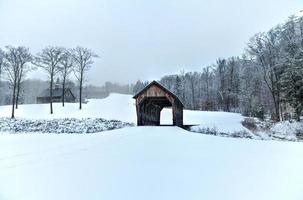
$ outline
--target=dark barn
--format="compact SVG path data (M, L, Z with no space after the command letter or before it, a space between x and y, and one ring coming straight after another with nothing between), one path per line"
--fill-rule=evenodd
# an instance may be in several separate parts
M176 95L171 92L159 83L155 81L153 81L133 97L136 101L137 121L138 126L148 125L159 126L160 124L160 114L162 109L166 107L172 107L173 125L181 127L183 126L183 104Z
M57 87L53 89L52 94L53 92L53 96L52 98L53 102L62 102L63 93L63 89ZM51 90L47 89L41 95L37 97L36 101L38 102L36 103L50 103L50 91ZM75 102L76 100L75 96L69 88L66 88L65 91L65 102Z

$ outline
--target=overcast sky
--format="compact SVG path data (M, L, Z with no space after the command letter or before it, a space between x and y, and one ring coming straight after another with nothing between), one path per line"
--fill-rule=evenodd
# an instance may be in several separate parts
M0 47L10 44L28 46L34 54L47 45L54 45L72 47L79 45L93 49L100 57L95 63L88 75L88 82L101 85L106 81L111 81L123 83L133 82L138 79L145 80L157 79L163 75L176 73L183 69L188 70L199 70L203 67L212 64L219 57L224 57L241 55L247 42L251 36L260 31L266 31L275 25L284 21L291 15L297 13L303 9L303 0L185 0L181 1L175 0L60 0L0 0ZM41 77L40 73L34 73L32 77Z

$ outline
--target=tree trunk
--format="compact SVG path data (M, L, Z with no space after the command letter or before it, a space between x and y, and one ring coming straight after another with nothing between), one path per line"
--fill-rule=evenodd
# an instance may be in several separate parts
M83 73L81 73L80 78L79 93L79 108L81 111L82 107L82 87L83 77Z
M53 114L53 103L52 105L53 101L52 99L53 95L53 89L52 91L53 85L53 74L51 75L50 88L50 114Z
M12 113L11 118L15 118L14 111L15 113L15 106L16 92L16 83L17 85L16 81L14 81L13 90L12 105Z
M226 98L226 110L224 111L229 112L230 112L230 95L228 94Z
M192 94L192 98L193 110L195 110L195 97L194 84L193 80L191 80L191 86Z
M16 109L18 109L19 99L20 90L21 86L21 81L23 74L23 64L21 67L20 73L18 75L17 80L16 84L17 82L16 88L17 86L16 101Z
M20 90L20 83L18 80L17 88L16 101L16 103L15 108L18 109L19 98Z
M64 108L65 104L65 84L66 78L64 75L63 79L62 88L62 105Z
M295 117L296 121L300 122L300 117L302 110L301 108L296 108L295 111ZM299 107L299 106L298 105L298 107Z

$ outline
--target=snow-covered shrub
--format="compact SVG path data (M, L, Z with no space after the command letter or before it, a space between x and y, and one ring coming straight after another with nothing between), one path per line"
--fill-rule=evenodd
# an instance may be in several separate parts
M283 114L283 119L286 120L291 120L292 118L292 117L291 113L287 112L286 112L284 113Z
M273 125L270 130L270 135L275 138L283 140L297 141L303 134L303 123L301 122L283 121Z
M243 130L244 131L227 132L220 132L215 128L204 128L197 126L193 126L190 130L193 132L201 133L203 134L214 135L224 137L242 138L248 138L252 139L258 137L248 132Z
M211 128L203 128L198 126L194 126L190 128L190 131L200 133L212 135L217 135L218 133L217 129L215 127Z
M241 122L243 126L250 130L254 130L253 131L257 129L257 127L256 122L254 118L245 118L244 121Z
M257 104L252 106L247 106L242 112L243 116L251 117L255 117L261 120L264 120L265 116L265 110L263 105Z
M28 132L51 133L93 133L121 128L128 126L133 126L133 124L123 122L115 120L107 120L100 118L91 119L91 118L78 119L72 118L61 119L41 120L17 119L4 118L0 118L0 132L10 132L15 133Z
M236 131L219 131L215 128L207 128L200 126L194 126L190 127L190 131L205 134L220 136L226 137L241 138L247 138L265 140L274 140L297 141L303 141L303 123L295 121L284 121L275 123L271 120L267 120L263 121L257 118L251 118L246 118L241 124L250 130Z

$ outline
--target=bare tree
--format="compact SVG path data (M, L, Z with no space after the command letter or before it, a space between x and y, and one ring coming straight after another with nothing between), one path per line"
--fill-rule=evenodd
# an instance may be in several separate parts
M7 77L8 80L11 85L13 90L12 93L12 113L11 118L15 117L14 113L15 111L16 98L18 89L19 86L20 88L20 83L25 74L26 68L25 68L27 63L31 61L32 58L29 52L28 48L22 47L17 47L7 46L6 49L4 56L5 54L5 60L4 69L6 73Z
M258 69L262 72L263 79L267 86L271 94L273 101L275 109L275 117L279 122L282 118L280 110L281 102L281 90L279 82L280 80L281 72L280 67L281 69L281 64L280 60L282 56L281 57L280 52L281 48L279 43L280 39L280 35L281 31L279 26L274 29L272 29L267 33L262 34L258 34L252 38L248 46L249 50L248 50L251 55L255 58Z
M210 98L211 79L213 78L212 75L213 77L212 67L210 66L206 66L208 67L203 68L203 72L202 73L201 78L204 83L203 86L204 84L205 90L205 109L207 110L211 110L212 108L213 110L212 105Z
M4 56L5 58L4 53L4 52L1 48L0 51L0 105L1 103L4 98L4 96L2 90L2 85L1 81L4 68Z
M217 61L217 73L218 85L219 101L220 109L226 111L226 104L225 106L226 98L226 83L225 79L226 69L226 60L224 59L219 58Z
M4 52L1 48L0 50L0 87L1 85L1 79L3 71L4 65Z
M64 49L62 56L62 58L60 62L60 73L62 77L62 105L64 108L65 100L66 81L68 77L72 71L73 69L74 59L73 59L71 50L67 49Z
M15 107L15 103L16 89L18 76L19 70L19 65L17 56L18 54L16 48L15 48L8 46L7 48L6 46L5 58L6 62L4 65L4 69L6 73L7 77L8 80L12 87L12 111L11 118L13 118L15 117L14 112Z
M34 69L34 68L26 64L32 62L33 58L28 48L23 47L19 47L19 72L17 82L16 100L16 109L18 109L19 99L20 94L21 86L22 83L24 78L28 72Z
M77 48L73 49L73 57L75 62L74 69L74 73L79 83L79 109L82 109L82 91L84 78L84 74L90 69L92 64L93 64L93 58L98 57L97 53L96 55L92 50L86 48L80 47L75 47Z
M0 51L0 80L1 78L2 73L4 62L4 52L1 48Z
M191 72L189 72L185 74L186 79L188 80L191 92L192 110L193 108L195 111L196 107L196 100L195 95L196 95L195 91L196 93L195 88L196 80L195 78L196 74Z
M209 66L208 66L204 68L203 71L205 83L206 99L208 102L209 100L209 90L211 71L210 72L211 67Z
M59 65L61 60L62 60L63 48L50 46L45 48L44 48L40 54L39 52L35 59L35 65L36 65L46 71L48 75L50 80L50 84L49 88L50 92L50 113L53 114L53 84L55 75L60 71Z

